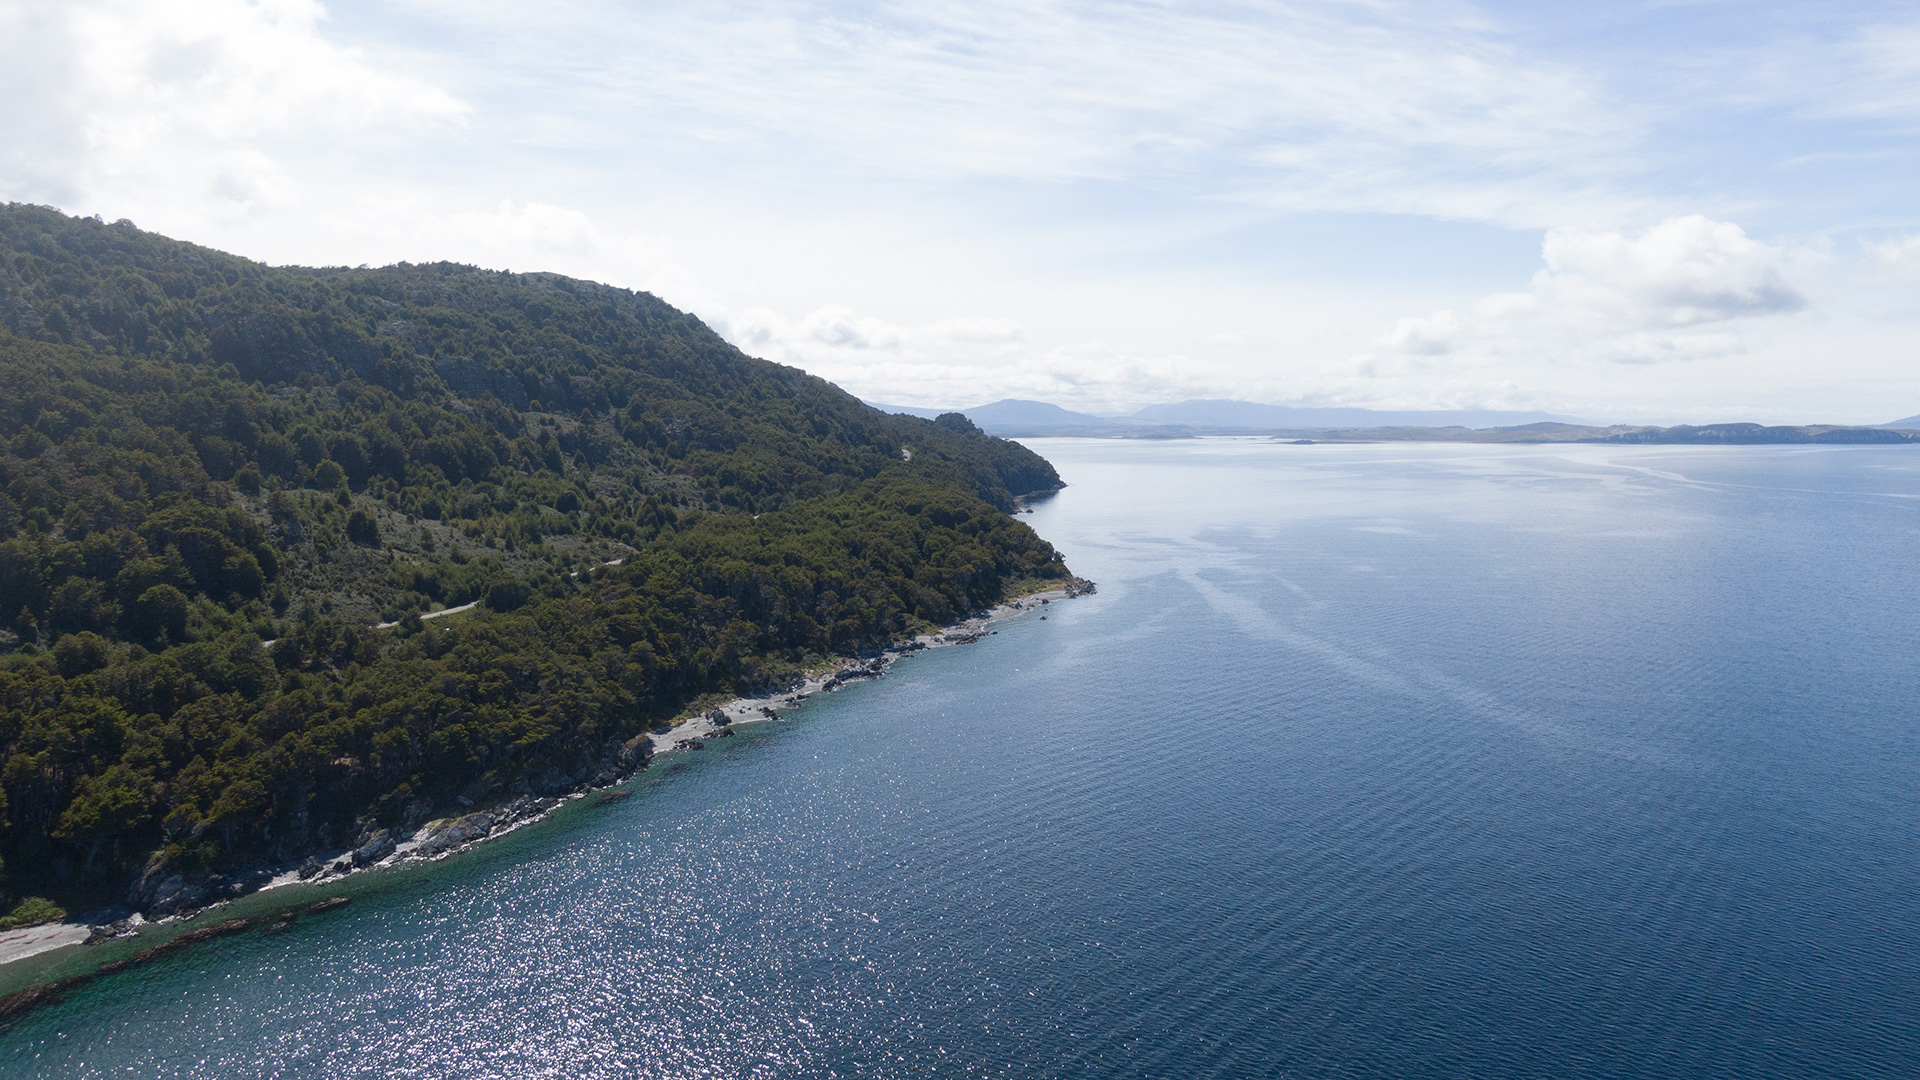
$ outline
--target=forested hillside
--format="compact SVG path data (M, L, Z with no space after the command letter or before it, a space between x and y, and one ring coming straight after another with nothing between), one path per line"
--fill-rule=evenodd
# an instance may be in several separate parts
M0 816L0 913L34 895L71 905L116 899L143 869L228 875L444 809L581 783L636 735L704 693L764 688L826 655L855 653L992 603L1012 587L1068 574L1052 548L1007 514L1016 495L1060 486L1047 462L954 416L935 421L879 413L817 377L742 355L697 320L649 296L548 274L513 275L448 264L361 269L274 268L115 224L17 204L0 209ZM475 613L423 623L419 614L479 600Z

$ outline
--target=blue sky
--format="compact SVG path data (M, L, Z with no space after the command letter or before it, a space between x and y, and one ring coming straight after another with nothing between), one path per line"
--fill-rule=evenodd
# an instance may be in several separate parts
M0 0L0 96L19 105L0 116L0 196L104 215L275 262L372 264L447 258L518 270L550 269L649 290L699 314L749 352L808 368L873 401L962 406L1014 395L1103 410L1198 396L1390 407L1538 408L1602 419L1881 421L1920 412L1920 169L1920 9L1911 4L1611 3L700 3L234 0Z

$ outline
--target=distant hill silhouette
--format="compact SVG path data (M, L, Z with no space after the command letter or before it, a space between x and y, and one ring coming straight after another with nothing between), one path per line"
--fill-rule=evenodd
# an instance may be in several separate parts
M1316 442L1434 441L1453 442L1591 442L1673 444L1895 444L1916 441L1920 415L1869 428L1841 425L1764 425L1740 422L1664 427L1641 425L1593 425L1537 412L1507 412L1490 410L1406 411L1280 406L1228 400L1197 400L1147 407L1127 416L1101 416L1071 411L1045 402L1005 399L987 405L958 410L914 409L874 405L884 411L930 417L946 411L960 411L988 434L1004 437L1076 435L1161 438L1206 435L1311 435Z
M1534 411L1462 410L1396 411L1355 408L1325 408L1286 406L1217 399L1196 399L1169 405L1148 406L1133 414L1134 420L1179 424L1198 429L1242 430L1255 431L1335 429L1375 427L1457 427L1477 428L1508 427L1544 422L1574 422L1571 418Z
M1072 434L1137 435L1238 434L1386 428L1473 428L1514 427L1537 423L1580 423L1569 418L1537 412L1482 410L1389 411L1358 408L1321 408L1274 405L1223 399L1199 399L1147 407L1127 416L1103 416L1073 411L1046 402L1004 398L986 405L958 409L988 434L1000 436L1034 436ZM949 410L876 405L886 411L928 418Z
M1045 402L1015 399L1005 399L963 411L985 431L1012 430L1034 431L1045 430L1088 430L1132 426L1123 418L1111 418L1073 411Z

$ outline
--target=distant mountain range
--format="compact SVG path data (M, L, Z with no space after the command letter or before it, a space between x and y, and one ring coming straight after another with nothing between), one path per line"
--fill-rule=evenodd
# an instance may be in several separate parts
M1127 415L1105 416L1072 411L1046 402L1005 398L986 405L956 410L925 409L875 404L884 411L931 418L948 411L960 411L985 432L997 436L1102 435L1169 436L1199 434L1261 434L1279 432L1310 432L1374 428L1458 428L1481 429L1543 423L1583 424L1580 420L1541 412L1474 410L1434 411L1392 411L1357 408L1324 408L1285 406L1221 399L1195 399L1174 404L1149 406Z
M1367 427L1463 427L1473 429L1516 426L1547 422L1579 424L1587 423L1574 418L1534 411L1460 410L1428 411L1389 411L1358 408L1322 408L1270 405L1228 400L1209 399L1146 407L1132 415L1144 422L1181 424L1196 428L1258 431L1281 430L1327 430Z
M1433 440L1450 441L1621 442L1737 444L1756 443L1894 443L1914 441L1906 432L1920 432L1920 415L1873 426L1819 425L1764 426L1747 422L1692 426L1601 425L1540 412L1483 410L1409 411L1284 406L1220 399L1199 399L1144 408L1130 414L1105 416L1072 411L1041 401L1005 399L977 407L949 410L873 405L880 410L932 419L946 412L959 411L986 433L1007 438L1066 435L1157 438L1235 434L1311 434L1321 441Z

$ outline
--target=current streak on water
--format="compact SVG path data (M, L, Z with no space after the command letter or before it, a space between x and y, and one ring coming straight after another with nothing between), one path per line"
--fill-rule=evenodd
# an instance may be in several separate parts
M972 646L911 658L885 680L815 701L799 717L644 773L638 798L558 821L425 871L396 874L335 917L219 942L93 985L0 1040L0 1074L23 1076L337 1076L1856 1077L1913 1075L1920 1060L1920 811L1915 810L1920 456L1908 448L1299 447L1233 439L1159 443L1036 440L1073 486L1030 519L1101 590Z

